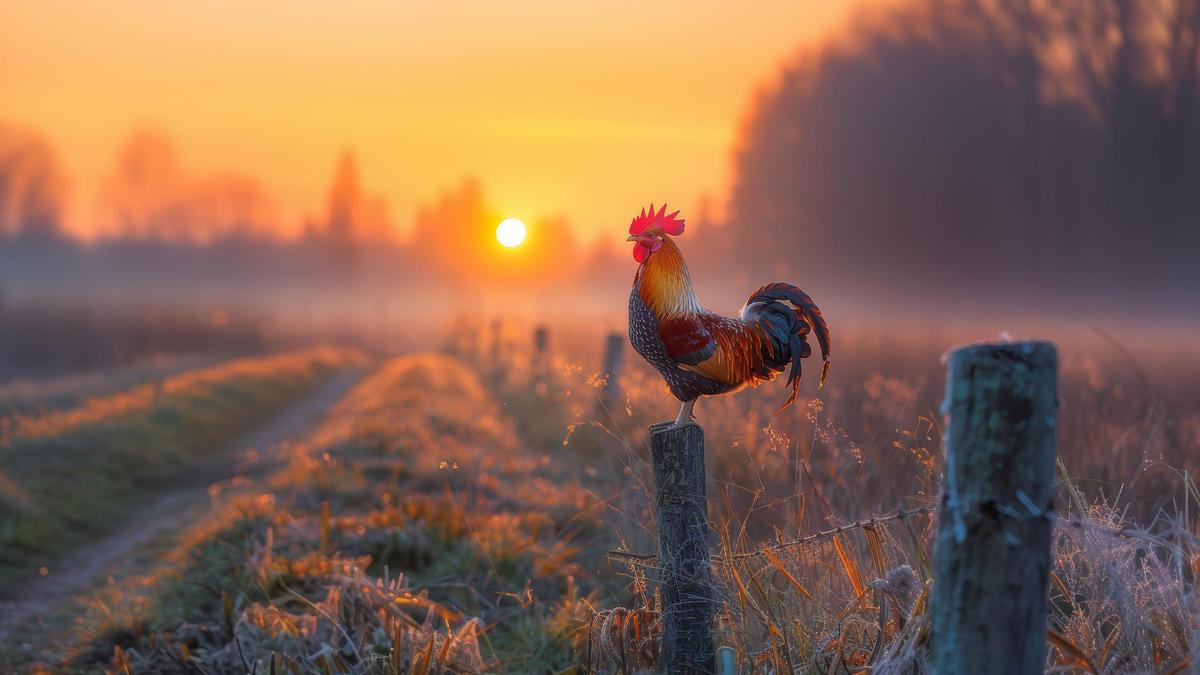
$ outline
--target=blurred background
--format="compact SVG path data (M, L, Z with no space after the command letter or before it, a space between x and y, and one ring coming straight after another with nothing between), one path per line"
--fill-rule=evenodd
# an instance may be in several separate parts
M814 295L836 330L852 325L883 340L899 331L990 338L999 330L1043 334L1101 333L1121 345L1193 346L1200 304L1200 4L1187 0L924 0L727 3L236 3L48 2L0 2L0 380L72 373L167 358L258 352L308 342L337 340L387 352L430 346L467 320L481 326L497 315L622 330L634 262L624 241L629 219L650 202L681 209L689 227L680 242L707 307L732 314L752 288L770 280L789 280ZM506 217L523 220L528 236L515 248L498 244L495 228Z
M1196 666L1200 428L1200 0L763 0L759 2L427 2L193 2L0 0L0 671L225 672L284 669L327 672L375 654L443 659L454 642L489 672L565 672L584 655L649 668L658 609L642 572L607 555L657 550L646 427L678 412L660 377L627 347L627 298L637 265L626 237L631 219L653 202L687 219L679 243L706 309L734 315L753 289L778 280L809 292L832 327L832 368L822 390L811 358L794 408L773 413L788 394L782 382L702 402L711 524L719 534L722 644L735 644L742 673L805 663L820 672L878 667L882 647L896 671L912 672L926 643L924 600L891 596L892 578L925 583L941 485L943 354L955 343L1008 336L1053 339L1059 349L1057 507L1076 526L1055 528L1053 671L1180 672ZM397 619L402 582L433 603ZM861 521L838 536L810 535Z

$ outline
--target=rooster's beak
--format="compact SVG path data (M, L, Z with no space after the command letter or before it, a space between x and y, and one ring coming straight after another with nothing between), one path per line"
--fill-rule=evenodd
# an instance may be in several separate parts
M626 241L638 241L638 237L633 235L629 235L631 236L628 236Z

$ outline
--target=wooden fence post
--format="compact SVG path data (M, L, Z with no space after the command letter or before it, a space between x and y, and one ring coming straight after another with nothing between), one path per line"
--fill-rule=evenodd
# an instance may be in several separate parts
M490 355L489 360L491 368L491 377L494 382L504 384L507 378L507 361L503 343L504 339L504 324L500 318L494 318L490 324Z
M503 334L503 324L502 320L498 318L494 318L490 324L490 359L493 364L499 364L504 356L502 348Z
M655 487L655 511L659 537L658 560L662 601L662 667L670 675L715 672L715 652L713 632L714 613L704 461L704 432L697 424L690 424L678 429L671 428L672 422L662 422L649 427Z
M615 405L620 394L620 389L617 383L623 359L624 347L627 339L624 334L616 333L611 333L606 336L602 371L607 378L600 392L599 401L602 407L610 410Z
M549 338L549 329L543 325L536 325L534 331L533 341L534 351L531 367L532 382L539 395L546 395L546 378L549 368L548 346Z
M934 559L935 577L932 601L932 672L940 674L1042 673L1046 656L1047 586L1050 565L1049 552L1052 527L1057 393L1057 351L1048 341L972 345L955 350L949 356L946 395L942 411L947 418L943 496Z

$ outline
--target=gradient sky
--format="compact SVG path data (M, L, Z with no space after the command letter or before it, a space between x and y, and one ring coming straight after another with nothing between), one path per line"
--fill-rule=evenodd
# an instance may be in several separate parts
M771 81L778 62L831 33L849 12L853 0L773 0L748 7L729 2L427 2L180 2L0 0L0 117L40 130L53 142L72 182L71 227L84 232L97 226L97 184L111 172L118 146L137 126L149 126L172 135L191 171L235 170L258 177L278 200L283 228L294 229L303 216L319 212L341 147L355 149L366 189L385 196L397 225L408 226L415 206L470 174L482 178L492 203L503 213L529 219L545 213L564 213L586 238L626 226L633 211L652 199L692 210L702 192L722 199L728 178L730 148L755 88Z

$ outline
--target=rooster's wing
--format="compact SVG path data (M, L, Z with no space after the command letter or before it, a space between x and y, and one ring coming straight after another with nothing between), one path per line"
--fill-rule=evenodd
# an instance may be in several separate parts
M764 364L764 348L771 344L761 328L735 319L706 312L684 314L660 321L658 331L669 356L683 369L735 387L748 383L754 378L770 379L774 374Z

